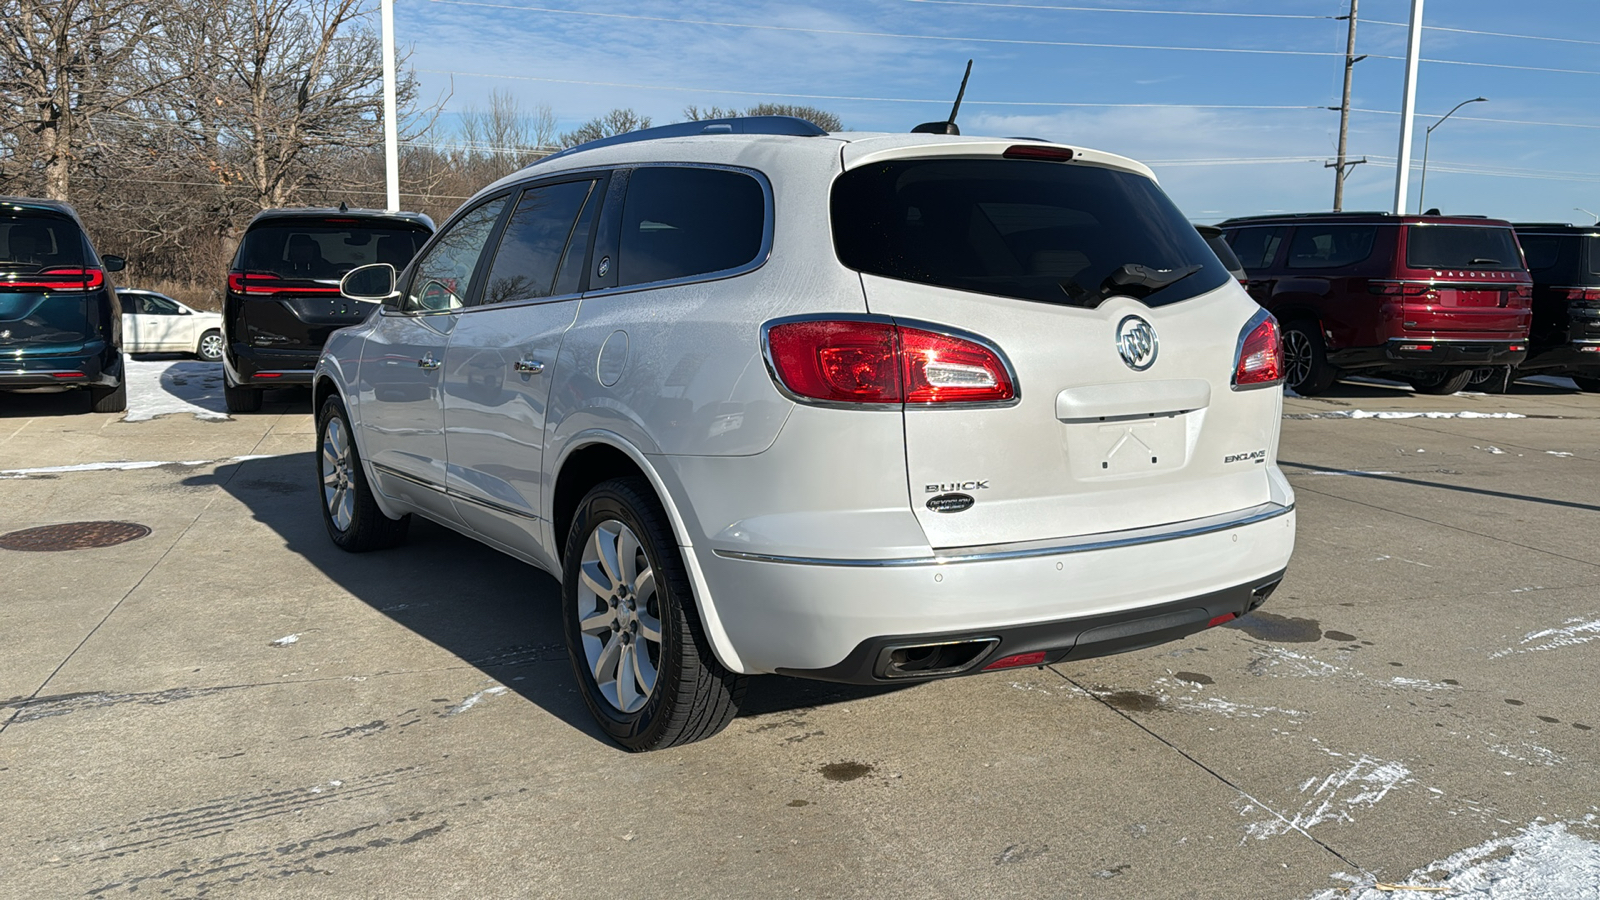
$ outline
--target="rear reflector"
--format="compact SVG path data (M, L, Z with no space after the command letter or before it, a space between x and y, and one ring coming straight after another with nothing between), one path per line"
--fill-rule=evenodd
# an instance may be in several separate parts
M1514 345L1509 346L1508 350L1512 352L1518 352L1526 350L1526 347L1523 345Z
M1226 613L1209 619L1208 627L1214 627L1221 625L1238 617L1237 613Z
M84 373L76 372L60 372L58 373L53 373L53 377L61 379L76 378L81 378L86 377Z
M1400 344L1397 349L1400 351L1419 352L1431 352L1434 346L1430 344Z
M1283 379L1282 351L1277 320L1268 313L1258 319L1252 319L1252 323L1245 326L1249 331L1243 334L1233 376L1233 384L1235 388L1271 386L1280 383Z
M259 373L253 376L253 378L258 380L265 379L275 379L281 377L281 373L269 372L267 373Z
M1035 145L1013 145L1005 150L1002 154L1004 158L1049 161L1071 161L1074 157L1074 151L1070 148Z
M1012 655L1001 658L985 666L983 671L1021 667L1043 665L1046 655L1046 651L1036 651L1028 653Z
M884 321L823 319L778 323L767 328L765 338L774 376L781 386L799 399L852 404L937 404L1010 401L1016 394L1012 377L997 352L975 341Z

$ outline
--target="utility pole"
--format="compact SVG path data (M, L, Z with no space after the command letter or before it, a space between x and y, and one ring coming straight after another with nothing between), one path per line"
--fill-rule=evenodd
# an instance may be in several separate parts
M1421 42L1424 0L1412 0L1410 25L1401 115L1401 127L1399 145L1397 154L1395 191L1392 212L1396 215L1403 215L1406 211L1409 182L1409 162L1412 148L1417 76Z
M1347 18L1348 24L1347 48L1344 65L1344 78L1337 152L1337 160L1334 166L1336 178L1333 206L1335 212L1342 211L1344 183L1348 167L1353 164L1347 163L1347 137L1352 95L1353 68L1356 63L1366 58L1366 54L1359 57L1354 56L1356 40L1358 0L1351 0Z
M400 208L398 163L396 65L393 10L393 0L381 0L381 33L383 80L383 124L385 148L386 209L391 212L398 212Z

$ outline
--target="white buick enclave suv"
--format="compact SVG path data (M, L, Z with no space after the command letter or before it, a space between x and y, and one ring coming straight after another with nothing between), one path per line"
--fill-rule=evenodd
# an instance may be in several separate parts
M713 735L735 716L747 674L770 673L857 683L891 683L1045 664L1151 646L1233 619L1259 606L1281 579L1294 544L1293 493L1276 463L1282 400L1278 324L1249 298L1140 163L1103 152L1036 141L919 134L828 134L800 120L772 117L684 123L599 141L549 157L490 186L460 208L401 273L382 263L350 272L344 292L382 308L329 340L314 377L324 518L334 543L353 552L394 545L414 513L448 526L561 578L565 637L584 698L607 733L633 751L673 746Z

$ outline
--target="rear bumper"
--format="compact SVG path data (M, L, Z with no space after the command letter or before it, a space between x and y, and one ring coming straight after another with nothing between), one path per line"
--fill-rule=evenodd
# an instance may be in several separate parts
M1553 369L1593 372L1600 369L1600 340L1594 341L1577 341L1565 344L1533 348L1518 368L1524 371L1546 370Z
M1438 339L1422 336L1405 338L1391 338L1382 345L1374 347L1348 348L1327 353L1329 362L1339 368L1349 370L1387 368L1466 367L1520 365L1527 356L1527 340L1502 340Z
M252 347L236 342L230 342L226 349L223 362L227 376L235 386L270 388L283 385L307 385L311 383L320 354L318 351L275 351Z
M1119 652L1166 641L1203 629L1218 615L1243 613L1263 599L1285 570L1294 545L1295 517L1292 505L1266 503L1246 510L1172 525L1030 545L967 549L923 557L835 560L764 556L741 551L694 548L723 627L745 670L860 683L883 683L885 649L909 643L994 639L992 645L955 675L974 673L998 658L1043 650L1047 661Z
M101 343L88 352L48 356L22 356L0 357L0 389L31 388L35 387L114 386L122 381L122 371L119 352Z

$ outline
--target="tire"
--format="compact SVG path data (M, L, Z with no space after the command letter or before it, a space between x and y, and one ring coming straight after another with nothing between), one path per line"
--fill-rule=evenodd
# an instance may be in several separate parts
M213 362L220 362L223 357L224 338L219 330L212 329L202 333L197 346L195 356L202 361Z
M748 679L725 668L716 660L699 620L687 574L665 514L647 482L637 477L606 481L592 489L579 504L565 548L562 599L563 630L574 672L587 706L604 732L628 751L641 752L683 745L716 735L735 717Z
M1600 393L1600 378L1576 376L1570 376L1580 390L1589 393Z
M1475 368L1467 386L1470 389L1492 394L1505 394L1516 377L1511 366L1493 366Z
M317 474L323 522L333 543L345 551L355 553L390 548L403 541L410 523L410 515L395 519L388 518L378 506L366 478L347 412L338 396L330 396L323 404L317 419Z
M245 413L256 412L261 409L263 399L261 390L236 386L224 375L224 393L226 409L231 413Z
M127 407L127 388L126 381L122 380L113 388L90 386L89 391L92 411L96 413L118 413L125 412Z
M1444 395L1453 394L1465 388L1472 378L1475 370L1468 368L1464 368L1457 370L1448 369L1438 370L1422 375L1415 375L1408 379L1416 393L1431 395Z
M1312 396L1326 391L1338 377L1338 372L1327 360L1324 340L1316 323L1304 320L1288 323L1284 328L1282 337L1286 386L1302 396Z

